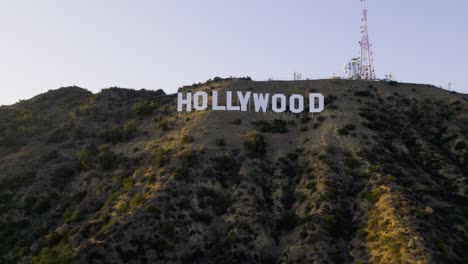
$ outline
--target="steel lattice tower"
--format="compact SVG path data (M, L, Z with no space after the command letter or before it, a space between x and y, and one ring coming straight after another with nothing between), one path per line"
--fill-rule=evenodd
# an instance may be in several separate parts
M361 31L362 35L360 43L361 49L361 70L360 75L361 79L368 80L375 80L376 78L374 65L373 54L371 49L372 45L370 44L368 32L367 17L367 11L366 0L361 0L362 4L362 22Z

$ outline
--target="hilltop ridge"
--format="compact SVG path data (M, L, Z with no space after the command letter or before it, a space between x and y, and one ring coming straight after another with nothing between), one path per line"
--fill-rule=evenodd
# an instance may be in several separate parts
M322 93L325 97L325 110L319 114L266 113L227 111L176 112L177 95L156 91L109 88L95 94L78 87L60 88L13 105L0 107L0 238L0 262L9 263L171 263L462 263L467 261L468 185L468 96L425 85L381 81L377 82L341 80L270 81L260 82L241 79L217 79L206 83L183 87L179 91L245 91L292 94Z

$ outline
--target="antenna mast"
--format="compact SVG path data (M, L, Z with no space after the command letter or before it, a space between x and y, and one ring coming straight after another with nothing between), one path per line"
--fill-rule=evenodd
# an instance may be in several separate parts
M371 49L372 45L370 44L368 32L367 17L367 13L366 0L361 0L362 4L362 24L361 29L362 37L360 42L361 50L360 64L361 68L360 77L364 80L376 80L375 72L373 56Z

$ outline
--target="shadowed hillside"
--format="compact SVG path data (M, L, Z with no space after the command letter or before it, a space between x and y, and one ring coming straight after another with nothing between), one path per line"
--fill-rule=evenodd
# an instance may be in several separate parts
M468 263L468 191L468 96L450 92L426 85L338 80L252 82L248 79L216 80L180 89L184 91L209 90L227 90L294 94L323 93L327 108L320 114L307 114L209 111L185 113L176 113L177 96L155 91L110 88L95 94L77 87L61 88L0 109L0 263L373 263Z

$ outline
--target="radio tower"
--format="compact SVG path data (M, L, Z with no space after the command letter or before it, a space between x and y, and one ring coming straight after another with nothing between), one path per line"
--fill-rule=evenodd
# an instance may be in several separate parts
M369 41L368 31L367 18L367 13L366 0L361 0L362 4L362 24L361 29L362 37L360 42L361 50L361 70L360 75L361 79L366 80L375 80L376 78L373 58L373 54L371 50L372 46Z

